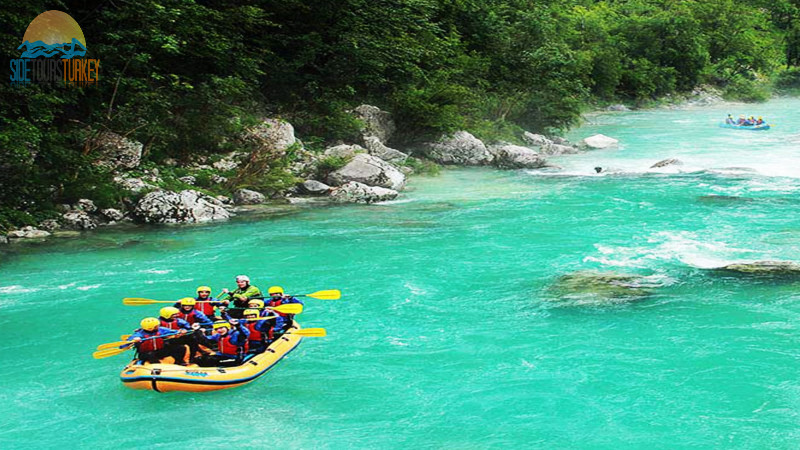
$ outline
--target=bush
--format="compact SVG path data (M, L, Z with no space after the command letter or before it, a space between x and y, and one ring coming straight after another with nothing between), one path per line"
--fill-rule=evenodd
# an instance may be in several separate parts
M767 86L756 80L750 80L742 76L737 76L726 86L723 92L724 99L732 101L755 102L762 102L766 101L770 98L771 94Z
M775 82L775 86L780 89L800 89L800 67L793 67L785 70L779 73L777 77Z
M350 160L351 158L335 156L326 156L317 161L316 168L316 173L315 175L318 180L325 180L329 174L345 166Z

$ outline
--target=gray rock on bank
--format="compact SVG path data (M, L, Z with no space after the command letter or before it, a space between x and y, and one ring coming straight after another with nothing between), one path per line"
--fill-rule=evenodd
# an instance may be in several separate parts
M48 232L43 230L36 229L38 228L31 226L26 226L20 229L11 231L6 234L7 239L42 239L47 237L52 234Z
M324 195L330 192L331 187L321 182L314 180L307 180L300 184L299 187L300 192L305 194L312 195Z
M293 126L288 122L279 119L265 118L261 123L246 130L242 136L242 140L252 145L255 152L267 152L271 153L278 152L282 152L286 150L297 142L294 132Z
M392 136L396 129L396 125L392 118L390 113L386 112L375 106L363 104L355 108L354 112L357 118L363 122L364 126L360 131L365 142L368 137L376 137L378 141L383 143L388 141Z
M422 151L427 157L440 164L474 166L491 164L493 157L484 143L471 134L465 131L457 131L451 136L443 136L437 142L427 143L422 146Z
M548 164L543 157L533 150L529 148L511 144L501 143L502 144L492 145L487 148L493 156L494 165L502 169L535 169L544 167Z
M137 203L133 211L134 216L139 222L168 224L183 223L197 223L218 220L227 220L231 215L220 201L214 198L193 190L186 190L178 192L159 190L147 194Z
M84 210L72 210L63 214L60 221L63 225L63 228L76 231L89 230L97 228L98 224L97 220Z
M354 181L360 183L370 186L377 186L395 190L403 189L406 179L404 174L392 165L380 159L368 154L359 153L354 156L352 160L343 167L329 174L327 180L329 184L336 186L341 186L348 182Z
M322 155L326 157L349 158L353 158L356 154L363 153L368 153L368 151L364 148L359 145L353 144L354 145L343 144L327 148Z
M385 161L395 164L401 164L406 161L409 155L395 149L388 147L381 142L377 137L369 136L364 139L366 147L370 154Z
M237 205L252 205L261 204L266 201L266 197L262 193L255 191L247 189L239 189L234 192L233 197L234 203Z
M96 149L92 152L95 156L95 165L107 168L111 170L126 169L133 169L139 166L141 161L143 146L141 143L126 138L118 134L111 132L102 132L90 141L89 145Z
M333 189L330 196L331 200L341 203L373 203L383 201L391 200L397 197L398 192L395 190L374 186L370 186L352 181L344 184L337 188Z

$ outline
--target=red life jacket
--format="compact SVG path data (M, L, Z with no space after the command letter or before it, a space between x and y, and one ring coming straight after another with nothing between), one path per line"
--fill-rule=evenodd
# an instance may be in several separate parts
M175 320L167 321L160 317L159 319L160 321L160 326L174 330L178 330L181 328L180 327L177 320Z
M164 340L161 338L154 339L144 340L138 344L138 352L148 352L160 350L164 347ZM156 330L151 336L160 336L160 330ZM151 337L150 335L146 337Z
M255 328L259 321L248 321L245 325L250 332L248 339L250 341L256 341L263 342L265 334L271 341L273 338L274 329L270 326L269 330L266 333L259 330Z
M277 300L270 300L266 305L266 306L273 307L279 306L283 304L283 298L281 298ZM282 317L286 317L289 315L288 314L275 311L272 311L276 314Z
M214 307L211 302L202 301L198 298L195 306L195 310L199 311L205 315L209 317L214 316Z
M230 342L231 340L232 333L230 330L225 336L221 337L218 341L218 351L223 354L230 355L238 355L240 347L235 345ZM242 349L246 352L249 348L246 342Z
M179 317L182 319L187 321L190 325L194 324L197 320L195 313L195 309L187 313L182 309L181 309L179 313ZM172 321L176 323L178 322L176 321Z

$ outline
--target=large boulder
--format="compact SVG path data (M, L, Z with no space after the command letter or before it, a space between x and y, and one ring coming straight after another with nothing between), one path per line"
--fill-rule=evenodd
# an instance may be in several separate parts
M546 163L545 159L532 149L511 144L504 143L502 144L494 145L487 147L494 158L494 163L498 168L505 169L533 169L545 167Z
M364 126L360 131L365 142L368 137L375 137L381 142L387 142L391 137L395 131L396 127L390 113L381 110L377 107L365 104L357 107L354 111L357 118L363 122Z
M85 211L81 210L72 210L63 214L60 221L66 229L79 231L82 230L90 230L95 228L99 225L97 221Z
M331 190L330 186L318 181L314 180L307 180L298 186L301 193L312 195L322 195L327 194Z
M247 189L239 189L234 192L233 197L235 204L240 205L250 205L261 204L266 201L266 197L259 192Z
M398 192L395 190L374 186L370 186L357 182L352 181L332 190L330 197L334 201L344 203L370 203L391 200L397 197Z
M364 137L365 144L370 154L390 163L396 164L400 164L406 161L409 156L408 154L401 152L395 149L390 148L385 145L376 137L372 136Z
M73 209L83 211L90 213L97 211L97 208L93 201L89 199L79 199L73 207Z
M348 158L353 158L356 154L363 153L369 153L366 149L358 145L351 145L343 144L327 148L323 153L323 156L327 157Z
M553 141L545 136L540 134L535 134L528 131L524 132L522 137L524 142L530 145L539 147L540 146L545 146L549 145L553 143Z
M329 184L336 186L340 186L348 182L353 181L365 184L369 186L378 186L395 190L403 189L406 179L404 174L392 165L376 157L366 154L356 154L351 161L341 168L329 174L327 180Z
M270 153L283 152L297 142L294 132L293 126L284 120L266 118L261 123L245 130L242 139L253 146L253 150L259 153Z
M139 166L142 155L143 145L136 141L130 140L118 134L111 132L103 132L92 139L89 145L94 148L95 161L95 165L107 168L111 170L124 169L133 169Z
M147 223L185 223L206 222L216 220L227 220L231 215L220 201L214 198L193 190L186 190L179 192L160 190L146 194L135 206L133 213L137 220Z
M480 165L485 165L491 163L493 158L486 147L484 143L471 134L465 131L458 131L451 136L443 136L436 142L424 144L422 150L429 158L438 163L444 164L465 165L475 166Z
M603 149L612 148L617 146L619 142L618 140L601 134L597 134L586 138L582 140L579 144L581 147L593 149Z
M40 239L48 237L51 233L36 228L31 226L27 226L18 230L14 230L7 233L6 237L10 239Z
M123 189L129 191L133 193L138 193L144 190L157 188L152 184L146 182L140 178L129 177L115 176L113 180L119 186Z
M124 219L124 214L120 210L112 208L108 208L100 211L100 214L107 220L111 222L116 222L120 221Z

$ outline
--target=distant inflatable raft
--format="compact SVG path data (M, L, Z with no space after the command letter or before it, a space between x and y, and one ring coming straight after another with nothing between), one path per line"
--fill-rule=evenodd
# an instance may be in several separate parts
M191 392L204 392L231 388L243 385L253 381L267 372L283 358L300 344L302 337L291 333L300 328L296 321L293 327L269 346L264 352L247 358L242 365L230 367L202 367L195 365L183 366L172 364L157 364L141 363L137 360L133 361L124 368L120 375L121 380L125 386L134 389L152 390L158 392L182 391Z
M770 129L770 125L766 124L751 126L743 126L724 123L721 123L719 126L722 128L734 129L754 131L762 131Z

